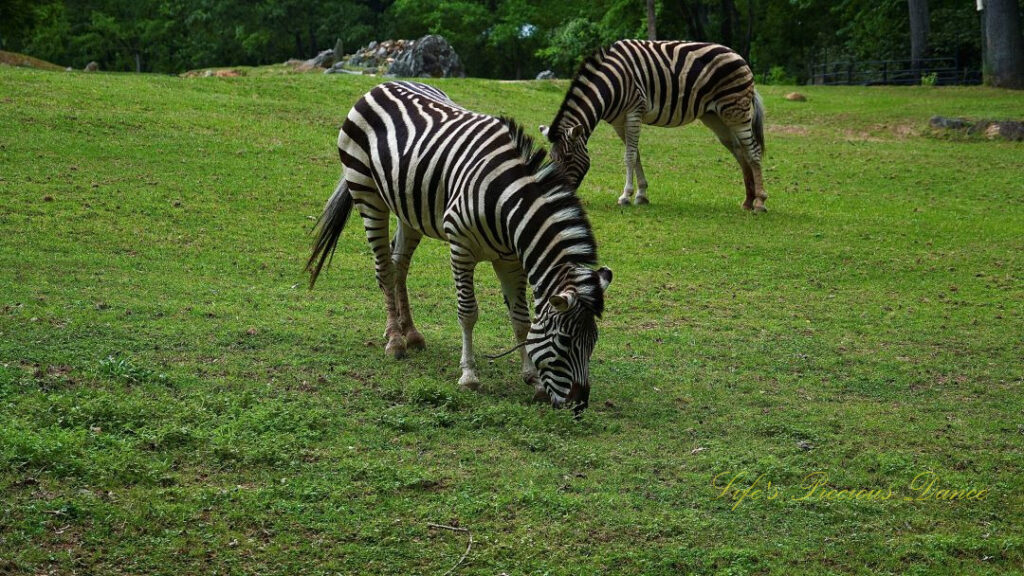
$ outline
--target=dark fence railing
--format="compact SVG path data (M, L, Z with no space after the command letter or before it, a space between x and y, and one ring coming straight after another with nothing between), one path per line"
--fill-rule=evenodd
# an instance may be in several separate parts
M931 58L921 60L916 68L910 59L902 60L841 61L816 65L812 67L812 84L819 85L915 85L922 84L922 78L936 85L949 85L980 84L982 79L981 71L965 68L954 58Z

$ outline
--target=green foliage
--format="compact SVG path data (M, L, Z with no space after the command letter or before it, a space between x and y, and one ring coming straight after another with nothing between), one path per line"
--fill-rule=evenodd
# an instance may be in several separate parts
M554 31L548 46L538 51L537 56L543 60L561 77L571 77L585 58L597 51L604 44L600 27L587 18L573 18Z
M1020 94L984 88L802 87L807 103L784 101L785 88L765 85L768 213L756 217L741 211L742 177L733 157L704 126L642 131L641 144L652 206L621 208L614 202L623 185L622 143L604 124L590 138L593 167L579 193L599 241L601 263L615 270L592 364L591 407L581 420L532 402L514 354L490 364L481 355L506 350L513 339L499 284L485 264L477 272L481 313L474 333L482 391L458 389L460 338L446 244L424 238L409 278L412 307L428 347L397 363L383 356L384 309L360 220L353 217L315 291L304 288L310 229L338 177L337 130L352 102L381 79L358 76L282 75L263 68L232 79L0 70L4 113L19 121L0 123L0 574L444 574L466 550L467 535L431 530L428 522L466 527L475 541L458 574L1015 574L1024 561L1021 455L1024 211L1020 211L1020 143L933 138L925 131L930 115L999 118L1020 114ZM431 81L469 109L514 116L526 126L550 122L567 82L508 83L472 79ZM928 469L941 475L943 486L991 486L990 499L977 502L794 502L806 474L822 470L835 488L895 487L903 497L915 475ZM771 479L782 500L748 500L736 507L711 486L716 473Z
M529 78L546 66L563 76L571 74L583 56L620 38L646 38L646 3L633 0L492 0L328 0L312 3L296 0L132 0L45 0L39 3L11 0L0 5L0 47L76 67L96 59L104 70L175 72L210 66L258 65L311 57L340 39L350 53L374 40L418 37L430 33L443 35L453 44L472 77ZM726 43L744 55L758 74L764 77L772 67L782 67L788 76L805 82L813 64L846 60L904 59L909 53L909 24L905 0L685 0L656 3L659 37ZM980 23L971 3L960 0L930 0L931 30L929 55L956 58L962 65L980 68Z
M921 76L920 85L926 87L930 87L935 86L937 81L938 77L937 73L932 72Z
M765 75L757 77L757 84L774 85L793 85L797 83L796 77L788 73L784 67L780 66L773 66Z

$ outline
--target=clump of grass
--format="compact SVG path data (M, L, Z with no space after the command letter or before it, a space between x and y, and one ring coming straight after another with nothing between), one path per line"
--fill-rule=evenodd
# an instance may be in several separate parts
M135 363L130 356L111 355L99 361L99 373L115 380L136 384L147 382L156 382L165 383L169 380L165 373L158 373L150 369Z

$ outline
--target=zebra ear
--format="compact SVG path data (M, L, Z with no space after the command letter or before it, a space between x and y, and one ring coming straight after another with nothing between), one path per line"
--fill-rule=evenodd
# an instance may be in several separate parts
M583 126L578 124L569 128L566 132L567 136L571 139L577 139L581 137L583 132Z
M548 137L549 129L549 127L545 125L540 125L538 126L539 130L544 137Z
M554 307L557 312L564 312L570 309L574 305L576 297L572 292L564 292L560 294L549 297L549 304Z
M606 291L612 280L613 276L612 272L608 267L603 267L596 271L599 281L602 292Z

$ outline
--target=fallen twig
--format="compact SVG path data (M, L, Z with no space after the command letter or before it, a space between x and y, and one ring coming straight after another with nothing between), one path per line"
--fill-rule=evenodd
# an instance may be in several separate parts
M471 550L473 542L472 534L468 529L464 528L445 525L428 522L427 526L431 528L440 529L456 532L465 532L468 536L468 543L465 551L453 567L446 572L445 572L443 576L449 576L464 562Z

